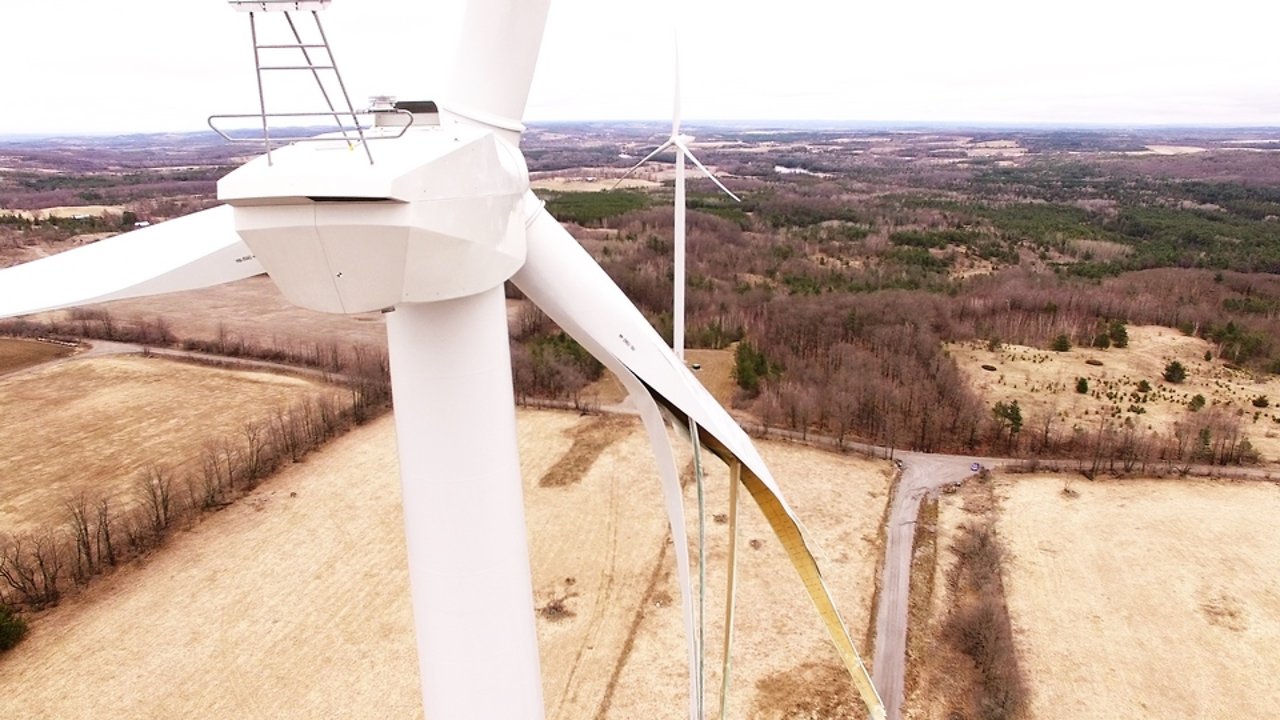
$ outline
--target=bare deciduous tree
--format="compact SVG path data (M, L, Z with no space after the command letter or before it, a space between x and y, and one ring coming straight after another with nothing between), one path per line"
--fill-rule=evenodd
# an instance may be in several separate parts
M167 470L158 465L152 464L137 480L137 494L147 517L149 529L157 537L162 536L169 527L172 521L173 506L172 479Z

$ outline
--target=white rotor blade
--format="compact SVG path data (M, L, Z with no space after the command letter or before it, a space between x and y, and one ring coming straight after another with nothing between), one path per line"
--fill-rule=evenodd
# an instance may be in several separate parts
M698 699L702 694L696 670L701 662L701 649L695 641L696 634L688 538L683 507L683 493L675 457L670 444L661 408L644 385L623 363L590 337L578 334L578 341L616 375L625 387L643 422L655 457L671 532L681 594L682 616L685 630L690 690L689 699L689 720L699 720ZM560 298L540 294L541 300L529 297L552 318L571 316L571 311L558 305L553 306ZM527 278L527 287L537 292L537 288L548 280L544 275ZM547 219L537 218L542 222L548 222L556 228L561 227L542 210ZM539 202L530 194L531 207L540 207ZM517 278L512 280L524 289Z
M672 146L675 142L675 137L669 139L633 166L622 176L618 180L611 189L615 189L626 179L630 176L643 165L663 151Z
M660 407L640 381L615 360L605 364L619 377L641 417L654 452L664 499L664 504L672 534L672 539L681 591L682 613L685 627L690 689L689 708L691 720L701 720L698 714L698 700L701 696L701 684L696 672L702 661L702 648L694 641L695 633L692 582L683 501L683 493L675 457Z
M520 128L544 31L550 0L470 0L465 15L457 52L443 102L444 108L448 111L482 123L513 130Z
M197 289L239 280L265 272L235 231L231 206L219 206L24 264L0 270L0 318L108 301Z
M529 218L527 262L511 281L563 329L608 366L624 365L678 421L696 421L703 445L727 462L739 461L743 464L742 483L758 504L782 544L825 625L872 718L884 719L884 708L833 601L800 524L746 433L702 386L611 279L544 208ZM539 202L529 194L530 207L538 207Z
M674 142L678 149L684 153L686 157L694 163L697 168L701 170L703 174L711 180L726 194L738 202L742 202L740 198L719 181L713 173L701 163L683 141L676 139Z

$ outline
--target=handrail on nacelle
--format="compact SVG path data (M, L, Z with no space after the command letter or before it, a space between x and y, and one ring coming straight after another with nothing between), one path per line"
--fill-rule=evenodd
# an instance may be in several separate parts
M209 116L207 121L210 128L223 139L231 143L262 143L271 140L286 142L313 142L332 141L343 139L351 146L372 140L393 140L402 137L415 122L414 113L401 109L394 110L360 111L353 113L352 117L389 114L393 114L406 117L408 121L399 126L401 131L393 135L371 135L367 132L375 126L356 125L351 127L341 126L334 130L326 128L325 132L343 132L344 138L312 136L268 136L264 133L250 137L235 137L229 134L232 130L219 128L214 122L225 120L243 120L252 119L264 121L275 118L332 118L332 112L308 112L274 113L217 114ZM353 141L345 137L348 132L357 133L361 139ZM384 124L377 127L387 127Z

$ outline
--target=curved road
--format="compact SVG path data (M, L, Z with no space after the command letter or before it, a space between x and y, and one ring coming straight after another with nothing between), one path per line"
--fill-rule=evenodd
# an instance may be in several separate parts
M877 611L874 649L872 663L874 683L885 705L888 720L900 719L904 693L905 660L910 572L916 519L922 500L929 494L946 485L959 482L974 474L970 467L973 462L981 462L990 468L990 459L947 455L900 452L894 456L902 463L903 472L894 495L885 530L886 536L883 571Z

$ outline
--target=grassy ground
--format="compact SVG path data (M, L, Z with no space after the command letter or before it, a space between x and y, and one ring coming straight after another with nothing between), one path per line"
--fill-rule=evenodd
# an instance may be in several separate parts
M1260 395L1280 404L1280 377L1255 375L1228 367L1217 359L1205 361L1204 354L1213 350L1211 344L1166 327L1128 327L1129 345L1124 349L1074 348L1064 353L1010 344L992 352L982 342L951 346L951 351L976 390L989 403L1017 400L1027 421L1022 433L1041 433L1043 418L1052 416L1051 431L1056 437L1071 433L1076 426L1090 433L1104 416L1117 424L1130 419L1139 430L1169 436L1175 423L1190 417L1189 401L1198 393L1206 399L1206 410L1218 405L1231 413L1241 412L1244 432L1265 460L1280 461L1280 409L1253 407L1252 400ZM1187 368L1187 380L1176 385L1161 379L1167 363L1177 360ZM1085 378L1090 392L1077 393L1077 379ZM1152 386L1149 393L1138 392L1138 383L1145 380ZM983 365L994 367L994 371L983 370Z
M59 345L16 339L0 338L0 376L72 354L73 349Z
M1280 487L1273 483L1147 480L1086 481L1076 476L1011 476L999 479L996 529L1007 551L1002 572L1019 660L1030 686L1027 718L1034 719L1276 717L1280 712L1280 621L1280 540L1274 531L1274 517L1280 510ZM958 525L971 517L961 509L960 496L943 496L938 520L939 578L952 566ZM935 679L933 694L964 691L944 684L954 674L944 651L919 657L918 673ZM927 692L908 699L909 717L934 718L941 708ZM937 623L949 609L945 588L935 587L931 622Z
M323 393L341 392L313 381L276 374L224 370L160 359L135 357L82 358L0 378L0 405L4 416L0 428L0 472L5 492L0 501L0 528L12 532L59 524L65 519L64 501L82 492L92 496L107 495L131 503L132 483L139 472L156 461L171 469L194 465L205 444L236 435L249 421L263 421L297 401Z
M1072 496L1065 494L1061 477L1018 478L1008 485L999 527L1013 553L1007 565L1009 600L1024 662L1033 684L1031 716L1038 719L1139 717L1158 718L1277 717L1280 713L1280 556L1280 540L1273 521L1280 510L1280 487L1270 483L1225 484L1205 482L1169 483L1162 481L1071 483Z
M0 678L22 691L5 699L13 713L29 717L214 717L351 718L420 717L392 423L387 418L355 431L260 487L241 502L212 516L144 563L112 575L91 592L37 618L30 638L0 662ZM552 411L521 411L518 422L548 718L677 718L685 716L686 670L671 547L650 453L638 421L587 417ZM733 717L795 717L784 704L805 698L834 696L836 705L852 696L814 614L764 521L744 497L740 594ZM888 474L881 465L782 444L765 444L763 452L828 557L823 565L851 628L865 627ZM710 665L717 666L725 525L711 518ZM708 482L712 515L724 513L724 473L716 471ZM566 454L585 444L597 449L596 463L562 463Z

